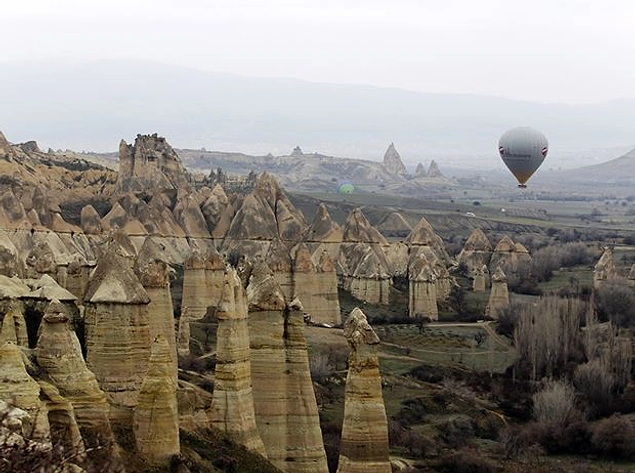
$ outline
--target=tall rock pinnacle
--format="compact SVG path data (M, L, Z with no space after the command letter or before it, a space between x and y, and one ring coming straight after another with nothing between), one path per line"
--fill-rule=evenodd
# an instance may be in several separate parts
M225 275L225 281L216 315L219 321L217 333L217 362L215 370L215 382L212 407L209 416L212 425L225 432L244 446L262 455L266 454L264 445L257 428L252 391L251 368L249 341L247 297L241 282L234 269L228 266Z
M337 473L390 473L388 430L387 419L383 399L377 351L379 339L369 324L365 315L359 308L354 308L344 325L344 334L351 349L345 393L344 417L339 461Z
M383 160L383 164L386 170L393 174L400 175L406 175L407 171L403 162L393 143L391 143L388 148L384 156Z

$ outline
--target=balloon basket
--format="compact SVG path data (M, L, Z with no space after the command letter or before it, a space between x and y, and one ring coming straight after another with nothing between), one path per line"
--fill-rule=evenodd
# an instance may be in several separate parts
M519 184L518 187L521 188L527 188L527 185L523 184Z

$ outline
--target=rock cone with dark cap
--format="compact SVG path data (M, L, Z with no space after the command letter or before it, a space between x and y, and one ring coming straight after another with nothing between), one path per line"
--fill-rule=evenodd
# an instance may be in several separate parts
M338 467L337 473L392 473L389 459L388 426L383 398L377 351L379 339L369 324L365 315L359 308L354 308L344 325L344 334L350 346L349 365L345 391L344 417Z

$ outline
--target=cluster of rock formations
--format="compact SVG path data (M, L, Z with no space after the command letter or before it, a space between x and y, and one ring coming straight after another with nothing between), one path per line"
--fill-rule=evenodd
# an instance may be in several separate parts
M400 155L396 149L394 143L391 143L384 155L382 165L390 173L397 176L410 177L415 179L424 178L442 178L443 176L435 160L431 160L429 168L427 171L422 163L418 163L413 176L410 176L402 160Z
M496 319L501 311L509 306L509 298L507 281L510 275L522 278L528 275L531 267L531 256L526 248L521 243L515 242L507 235L503 236L494 247L483 231L477 228L471 233L457 259L458 265L463 265L472 279L474 291L485 292L490 287L490 296L485 314Z
M327 467L303 329L306 320L329 325L341 324L338 288L346 289L356 298L367 303L390 304L396 277L408 280L410 317L438 318L438 303L448 298L455 283L449 270L456 264L446 251L442 240L423 217L413 228L397 213L386 224L403 228L408 237L393 243L371 224L360 208L354 209L340 227L322 203L309 223L269 173L258 176L246 193L229 193L220 185L198 188L164 137L139 135L133 145L120 143L120 171L115 180L108 171L99 179L85 175L77 180L90 190L101 181L101 197L109 199L109 209L86 205L66 222L59 190L39 181L31 187L9 189L0 194L0 359L7 382L0 382L0 400L26 413L36 441L63 445L73 452L106 445L110 471L124 471L112 429L119 425L133 432L137 452L150 462L162 462L179 453L179 428L217 427L285 472L327 473ZM387 430L376 351L378 339L358 309L349 316L344 329L351 348L340 472L389 471ZM489 284L487 274L492 273L492 294L488 310L493 317L507 302L504 271L517 271L530 258L526 250L506 237L493 249L484 233L475 230L459 258L474 273L474 290L484 290ZM191 354L216 356L213 394L178 378L178 356ZM14 146L0 136L0 163L43 159L36 146ZM177 327L171 284L173 269L182 270L183 284ZM393 145L386 165L406 172ZM77 179L71 171L64 179Z

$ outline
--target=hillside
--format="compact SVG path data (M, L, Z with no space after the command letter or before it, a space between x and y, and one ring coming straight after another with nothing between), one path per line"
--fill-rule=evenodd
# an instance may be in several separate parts
M337 193L341 184L345 182L353 184L356 192L377 192L432 197L447 196L447 190L457 185L442 175L430 177L424 175L397 174L391 171L382 163L366 160L328 156L317 153L303 153L298 147L291 155L279 156L251 156L239 153L208 152L201 150L178 150L179 154L188 169L205 173L220 168L226 173L237 175L246 175L252 171L257 173L266 172L273 174L286 189L301 191Z
M606 179L606 178L619 180L624 179L631 179L635 178L635 149L633 149L624 155L600 164L585 167L575 171L574 175L579 175L586 173L593 176L598 179Z

